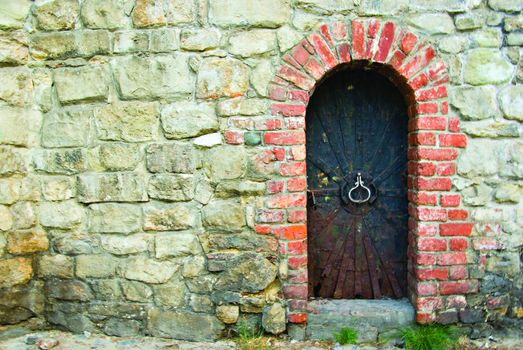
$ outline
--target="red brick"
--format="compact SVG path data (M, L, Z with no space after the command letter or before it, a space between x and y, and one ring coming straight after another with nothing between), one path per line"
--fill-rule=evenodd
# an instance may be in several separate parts
M285 148L281 147L276 147L272 148L272 154L273 154L275 159L279 161L283 161L285 158Z
M422 205L435 206L437 203L437 195L435 194L423 192L415 192L409 191L408 196L409 201L417 205Z
M444 281L448 279L448 269L446 268L417 268L416 271L416 277L420 280L437 280Z
M294 57L288 54L285 54L283 57L283 61L287 63L292 66L298 70L299 70L302 68L300 64L293 58Z
M277 227L273 228L273 232L275 236L281 239L292 240L296 240L305 239L307 234L307 225L292 225L290 226L285 226Z
M443 236L464 236L466 237L471 235L472 231L473 224L469 223L447 223L443 224L440 224L440 235Z
M449 220L455 221L459 221L466 220L468 217L468 213L466 210L460 209L453 209L448 211L448 216Z
M305 116L306 110L306 106L302 104L282 104L274 103L271 107L271 111L272 115L281 115L286 117Z
M281 129L282 125L282 124L281 120L274 118L264 118L262 119L255 119L254 122L254 128L257 130L265 131L270 130L274 130Z
M288 145L305 144L305 133L302 131L276 131L274 132L266 132L264 136L264 140L265 144Z
M451 132L458 132L461 130L460 123L460 119L456 117L452 117L454 118L450 118L448 124L450 133Z
M408 81L408 85L410 86L412 90L416 91L428 85L429 81L427 76L425 75L427 74L422 73Z
M435 322L437 318L435 314L436 313L418 312L416 314L416 322L419 324L429 324Z
M257 209L256 221L260 223L282 223L285 219L285 212L282 210L277 210Z
M224 137L227 144L236 144L234 145L243 144L244 142L244 133L239 131L232 131L228 130L224 132Z
M468 271L466 266L462 265L457 265L459 266L451 266L449 269L449 273L451 281L452 280L462 280L468 278Z
M465 281L444 281L440 283L440 293L444 295L459 294L467 294L476 292L478 290L478 286L477 281L467 280Z
M438 116L424 116L415 118L409 120L409 131L420 130L446 130L447 124L447 118Z
M418 190L427 191L449 191L452 187L452 180L449 178L428 178L418 177L412 180L412 184L413 188Z
M295 101L301 101L305 103L307 103L309 100L309 96L308 92L300 90L293 90L289 92L289 99Z
M305 222L306 220L307 215L305 210L288 210L288 220L290 223L294 223Z
M443 134L439 135L439 140L440 146L445 147L457 147L462 148L466 147L467 143L467 139L465 135L463 134Z
M445 239L437 238L419 238L417 244L418 249L421 251L437 252L438 251L446 251L447 249L447 243Z
M441 113L444 114L448 114L448 108L449 110L448 103L449 102L443 102L441 105Z
M429 224L421 222L419 222L415 220L409 220L409 229L414 235L427 237L431 237L435 236L438 232L438 226L434 224Z
M307 187L307 180L304 178L292 178L287 181L287 190L290 192L295 192L304 191ZM295 174L298 175L305 175L306 171L304 171L303 174Z
M289 309L290 311L303 310L301 311L307 310L307 308L308 304L306 300L290 300L289 302L288 300Z
M284 101L287 99L287 92L288 92L287 88L282 87L282 86L271 84L268 89L268 94L269 98L273 100Z
M299 207L306 207L306 196L303 194L278 194L269 196L268 201L268 208L278 208Z
M315 81L306 75L294 68L288 65L284 65L278 70L277 75L280 77L294 84L298 87L303 89L307 91L311 90L315 86Z
M420 253L419 252L415 254L414 260L415 264L420 265L435 265L436 263L436 257L434 254Z
M284 183L284 181L278 180L267 181L267 192L272 194L275 193L279 193L283 191Z
M445 64L442 60L438 60L434 62L433 62L428 69L429 78L433 81L441 79L441 77L446 75L447 71Z
M417 162L412 161L408 162L408 171L409 175L413 175L430 176L434 175L436 171L436 166L434 163L426 162Z
M331 69L337 66L338 62L337 58L335 56L331 51L327 43L317 34L312 34L309 36L309 40L315 49L323 63L323 64L327 69Z
M331 35L329 31L329 27L325 24L324 24L320 26L320 31L323 37L329 46L332 47L334 46L334 43Z
M287 317L289 323L298 324L302 324L307 322L307 313L290 313Z
M438 288L437 284L433 283L418 283L416 287L416 294L419 296L432 296L437 294Z
M324 75L326 71L322 64L319 63L315 58L311 57L307 63L304 66L305 71L313 77L313 78L317 80L321 79Z
M459 238L453 238L449 240L450 249L453 251L464 251L467 249L468 245L468 241L467 239Z
M438 175L443 176L447 176L454 175L456 172L456 164L453 162L449 162L447 163L441 163L437 164L437 171Z
M298 269L307 266L307 256L302 256L298 257L289 257L288 260L288 264L291 269Z
M280 167L280 175L285 176L294 176L305 175L306 173L306 166L305 162L290 162L286 163L282 163Z
M432 60L436 55L435 51L431 46L427 46L420 49L411 60L406 63L400 68L399 73L406 78L409 79L415 74L427 66Z
M438 112L439 108L438 104L436 103L420 103L422 104L417 104L416 109L417 113L421 115L424 114L433 114Z
M416 310L421 311L436 311L442 309L444 305L443 298L439 297L426 297L422 298L417 298L416 303Z
M447 213L445 209L437 208L409 208L409 212L411 213L412 217L421 221L447 221Z
M410 32L402 32L400 46L401 50L407 54L410 53L417 43L418 39L417 40L417 36Z
M297 146L292 146L290 152L292 159L298 161L307 159L306 158L306 147L303 145L299 145Z
M408 141L410 145L436 145L436 136L434 133L430 132L418 132L416 133L410 133L408 136Z
M337 49L338 55L340 59L340 62L345 63L350 62L351 60L350 46L348 43L344 43L339 45L338 44Z
M436 81L432 84L433 86L437 86L441 85L446 84L450 81L450 77L448 75L443 77L442 78L437 81Z
M305 128L305 118L303 117L289 117L285 119L285 127L290 130L304 130Z
M367 38L367 42L366 46L365 59L371 59L372 57L372 50L381 24L380 20L372 19L368 21Z
M446 86L440 86L436 87L423 90L416 90L415 95L416 101L423 101L440 99L446 97L447 97L447 90Z
M347 27L345 23L340 21L336 21L331 24L331 32L335 40L341 41L347 38Z
M303 46L299 45L298 45L293 49L292 53L292 57L302 66L307 62L311 55Z
M388 22L384 25L378 45L378 49L374 56L374 61L382 63L386 60L388 56L393 42L394 42L395 26L392 22Z
M473 248L476 250L495 250L499 248L499 246L496 238L492 237L482 237L478 238L475 238L472 243Z
M264 235L272 233L272 227L267 225L256 225L255 228L256 233L260 234L264 234Z
M304 38L301 42L301 44L309 53L313 54L315 53L314 49L310 43L305 39Z
M365 54L365 27L363 22L354 20L356 21L352 21L352 48L353 52L352 57L355 59L363 59Z
M449 265L459 265L466 264L467 262L467 258L466 253L462 252L450 252L446 253L441 253L438 257L438 265L446 266Z
M308 296L308 286L304 284L299 284L301 285L286 285L283 287L283 291L285 298L290 299L301 299L306 300Z
M456 207L460 205L461 201L461 197L458 195L441 195L440 200L441 205L444 207Z
M406 55L402 52L398 50L397 49L387 63L397 70L403 63L406 57Z
M450 308L463 308L467 306L467 302L465 296L461 295L457 295L455 296L451 296L447 297L447 307Z
M290 283L307 283L308 281L308 276L307 271L301 270L289 270L288 273L288 280L286 280Z
M423 160L442 161L455 160L458 156L457 150L448 148L447 149L429 148L424 148L418 147L420 148L413 148L408 151L408 155L410 160Z

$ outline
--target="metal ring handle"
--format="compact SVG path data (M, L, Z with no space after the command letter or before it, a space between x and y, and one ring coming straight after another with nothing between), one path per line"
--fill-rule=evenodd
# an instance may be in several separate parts
M361 173L357 173L357 180L354 187L352 187L348 193L349 199L354 203L363 203L368 201L371 197L371 190L367 187L364 184L364 183L361 178ZM367 197L364 199L356 199L352 197L352 192L360 187L367 191Z

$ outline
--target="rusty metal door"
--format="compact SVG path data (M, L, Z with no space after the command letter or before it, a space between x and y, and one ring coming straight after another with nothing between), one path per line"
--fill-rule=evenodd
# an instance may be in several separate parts
M348 70L339 72L319 86L311 99L307 113L307 128L308 224L308 245L309 297L378 299L383 298L400 298L406 295L407 283L407 233L408 229L407 174L407 109L401 93L388 79L371 70Z

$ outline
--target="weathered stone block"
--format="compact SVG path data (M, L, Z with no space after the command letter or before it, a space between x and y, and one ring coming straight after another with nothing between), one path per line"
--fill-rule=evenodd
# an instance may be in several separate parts
M114 143L106 143L99 146L99 160L101 165L108 171L117 171L134 170L143 158L143 154L140 145L136 144Z
M46 282L45 287L45 292L48 297L54 298L62 300L73 301L87 301L92 299L93 295L91 290L88 285L83 282L76 280L51 280Z
M464 78L465 82L474 85L499 84L509 81L512 76L514 69L512 65L504 58L498 50L482 49L477 49L469 51L467 62L464 69Z
M223 144L223 138L221 134L222 133L211 133L213 134L209 134L198 137L194 139L193 140L193 144L198 147L203 148L211 148L215 146Z
M274 303L274 304L264 307L262 317L262 325L265 331L274 334L279 334L285 331L286 327L286 312L284 307L279 303Z
M185 259L182 272L182 276L185 278L191 278L200 276L208 273L205 257L201 256L194 256Z
M379 1L371 0L360 0L359 13L366 15L385 15L396 14L401 10L405 8L409 1L405 0L383 0Z
M498 171L498 161L503 145L491 140L478 140L471 141L465 151L461 154L458 160L458 173L466 177L486 176L496 174Z
M202 62L199 68L197 83L197 97L202 98L212 98L214 99L226 96L230 97L241 96L246 92L249 86L249 68L238 60L227 58L208 58Z
M33 11L33 15L36 21L36 27L41 30L47 31L60 30L71 30L75 28L75 26L79 11L79 5L77 0L52 0L50 1L37 3Z
M246 172L246 151L242 148L231 146L222 146L220 147L215 147L206 152L204 163L203 163L208 172L211 181L218 182L222 180L235 179L239 178ZM227 153L227 158L222 156Z
M95 29L117 29L125 27L129 21L125 13L125 1L121 0L85 0L82 5L81 14L82 23L88 28Z
M44 33L36 33L31 35L30 42L30 53L33 58L37 60L42 60L65 59L77 56L78 54L78 48L74 32L66 32Z
M41 182L42 194L45 200L50 201L57 201L66 200L74 197L75 193L74 184L72 179L68 177L42 177Z
M144 220L143 229L146 231L161 231L182 230L194 227L199 223L199 210L194 204L155 204L154 205L150 205L144 208Z
M40 213L39 211L40 224L45 227L68 229L78 226L84 220L84 209L71 201L66 202L42 202L40 205Z
M160 234L155 237L155 254L156 258L161 259L167 257L182 257L201 253L201 247L196 235L189 233L177 233L171 234Z
M91 65L78 68L62 68L55 70L54 79L59 100L64 104L69 104L85 102L100 101L105 101L107 97L109 86L107 79L107 73L105 67L98 65ZM80 86L83 88L78 88Z
M198 104L191 102L180 102L163 107L161 115L162 127L167 138L170 139L181 139L198 136L216 131L220 128L212 105L208 104Z
M500 275L517 276L521 271L519 254L516 252L501 252L497 254L489 257L487 261L486 271L496 273Z
M136 27L143 28L163 26L167 24L171 25L175 25L193 22L196 14L194 3L183 0L138 0L133 10L132 15L133 22Z
M468 135L475 137L502 138L501 137L520 137L519 126L517 123L513 123L485 121L479 121L481 122L462 123L461 127L462 131Z
M210 22L221 27L238 26L249 26L273 28L278 27L289 20L291 13L290 0L269 0L261 2L256 0L247 0L240 2L232 0L210 0L209 18Z
M63 255L57 254L59 255L44 255L39 258L38 263L38 276L42 278L53 277L63 278L65 279L74 277L74 262L73 258Z
M153 336L160 337L166 337L194 341L211 341L219 338L224 327L222 323L214 316L202 314L187 313L168 311L164 311L154 308L148 311L148 330ZM194 332L195 328L200 331Z
M480 47L487 47L498 48L502 45L503 39L503 34L499 28L487 28L482 30L474 32L471 36L472 42L475 46Z
M270 81L274 75L272 64L268 61L261 61L251 73L250 81L252 85L256 92L262 96L267 96L268 91L267 91ZM281 41L279 38L280 44L280 50L283 51Z
M92 112L88 110L59 110L59 111L48 113L43 119L43 123L41 132L42 144L45 147L77 147L86 146L89 140L90 123L92 114Z
M274 31L262 29L256 29L245 32L240 32L231 36L229 39L229 51L233 54L243 57L247 57L274 52L276 48L276 34Z
M27 157L28 153L26 149L15 148L8 146L0 146L0 175L23 174L27 172Z
M133 205L120 203L106 203L104 204L94 204L89 206L89 232L108 233L122 233L127 234L141 230L141 208Z
M28 45L28 34L24 31L16 31L10 32L0 33L0 64L7 65L22 65L27 63L29 54Z
M124 277L130 280L142 281L142 282L155 284L167 282L180 267L174 263L167 261L160 262L155 260L142 257L139 257L128 260L123 266L124 272Z
M514 12L520 11L523 10L523 4L521 1L507 0L489 0L488 3L489 7L497 11Z
M460 30L469 30L481 28L484 25L485 19L481 16L474 14L467 13L465 14L461 14L456 16L454 20L455 20L455 24L457 29Z
M0 205L0 231L6 231L10 230L13 226L14 219L9 209L9 207L2 205ZM4 255L3 254L3 248L4 250L6 244L5 237L2 235L0 235L0 256Z
M143 175L136 173L113 173L97 174L93 173L80 176L77 189L79 201L83 203L108 202L143 202L148 200L145 188L145 184L146 180Z
M115 33L114 40L114 47L113 49L115 53L131 53L136 52L147 51L149 46L149 34L144 31L139 31L130 30L126 31L120 31Z
M439 47L443 52L456 54L461 52L468 48L470 44L470 40L469 40L468 36L460 35L455 35L451 36L446 36L442 38L439 43Z
M111 53L111 43L110 39L109 32L104 30L84 30L80 32L77 32L77 38L76 36L78 54L83 57L91 57L95 55L103 55Z
M253 252L248 252L237 256L231 264L230 268L224 271L219 277L215 286L216 290L227 291L233 291L256 292L260 291L266 288L276 278L277 269L275 265L261 255Z
M335 13L347 13L354 8L354 0L297 0L296 6L310 12L323 15L327 15Z
M147 251L149 243L152 239L149 235L137 234L135 235L125 236L125 237L117 235L103 236L100 239L103 249L112 254L117 255L125 255L139 253Z
M523 120L523 85L512 85L502 90L499 95L499 99L503 113L505 118L522 122Z
M21 183L20 183L19 179L13 178L8 178L6 179L0 179L0 204L12 204L19 200Z
M175 308L182 308L186 306L187 302L187 290L185 284L182 280L175 279L167 284L154 287L155 301L158 304L166 307Z
M170 52L179 49L179 29L173 28L163 28L150 31L150 50L153 52Z
M233 324L237 322L239 317L239 307L236 305L221 305L216 307L216 315L219 320L226 324Z
M33 206L33 203L29 202L18 202L11 206L11 212L14 218L13 225L13 229L28 229L32 227L36 224L36 219Z
M225 100L219 103L217 108L218 114L222 116L245 115L251 116L265 113L269 107L269 104L267 100L254 98L248 99L240 97L233 99Z
M32 269L31 259L19 257L20 258L15 258L0 260L0 276L2 276L2 279L0 279L0 288L10 288L16 285L22 285L28 283L31 279L33 270Z
M0 4L0 29L17 29L22 28L26 17L28 16L32 3L31 1L27 0L21 0L19 1L3 1Z
M425 32L430 35L443 34L451 34L454 30L454 24L452 18L448 14L438 13L426 13L422 14L418 14L407 17L407 23L417 29Z
M196 156L194 148L191 144L183 143L170 143L168 144L151 144L146 149L146 157L147 169L151 172L156 173L160 172L183 173L192 174L196 167Z
M31 136L31 132L34 128L30 127L30 122L37 122L39 118L38 112L25 109L6 107L0 107L0 144L23 146L27 146L29 144L29 140Z
M245 210L241 204L241 203L235 200L217 200L209 203L203 210L203 223L206 228L213 230L232 231L232 232L240 230L246 225Z
M140 282L134 281L127 281L125 280L121 282L122 288L124 294L126 299L130 301L143 302L149 302L153 296L153 292L151 288L146 284Z
M98 279L96 280L91 280L89 284L92 289L97 300L112 301L116 301L121 299L122 294L119 282L117 279Z
M7 325L11 324L14 325L33 317L42 312L43 306L43 295L38 295L35 290L36 288L29 289L8 289L0 292L0 321L3 325Z
M194 197L195 185L194 177L191 175L181 175L160 174L151 176L148 187L148 193L150 198L166 201L186 201L190 200Z
M135 320L128 320L117 318L111 318L105 323L103 331L106 334L111 336L124 337L136 336L140 334L140 330L142 326L140 322Z
M480 120L499 116L500 114L497 104L496 97L496 88L492 86L471 87L465 86L467 87L456 87L451 90L451 104L459 110L464 119L473 120Z
M62 234L54 233L53 245L57 252L61 254L68 255L91 254L100 252L100 245L98 240L92 235L87 234L83 233L73 232L69 232Z
M3 83L0 86L0 99L10 105L20 107L28 106L32 101L34 89L33 82L31 78L31 71L26 68L2 68L0 71L0 79Z
M182 49L190 51L203 51L216 48L220 46L221 34L219 30L212 28L207 29L186 29L181 32L181 36L180 43Z
M497 202L502 203L518 203L523 195L523 191L522 187L514 183L504 183L499 186L496 190L494 197Z
M33 161L34 165L37 170L44 171L48 173L61 174L74 174L85 171L87 168L87 162L86 153L84 149L77 148L75 149L38 150L33 154Z
M246 181L236 180L226 180L221 182L217 185L215 193L217 197L226 198L234 197L239 195L242 196L249 196L262 195L265 191L266 188L265 183L261 182Z
M114 275L116 266L115 259L109 255L80 255L76 257L76 276L82 278L106 278L110 277Z
M27 254L39 252L47 250L49 246L49 242L46 235L45 231L39 230L32 230L30 231L18 231L9 233L7 237L7 249L9 253L14 254Z
M112 67L117 84L118 92L123 99L146 99L171 98L181 94L187 94L193 92L194 82L194 77L189 68L188 61L188 56L180 54L167 56L159 56L147 58L133 57L126 57L113 60Z

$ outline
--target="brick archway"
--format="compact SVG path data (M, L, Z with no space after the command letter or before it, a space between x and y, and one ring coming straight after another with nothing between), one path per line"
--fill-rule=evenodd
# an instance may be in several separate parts
M467 272L467 249L473 225L467 221L469 212L462 208L460 195L453 193L451 176L455 174L458 149L466 147L466 136L460 133L459 119L449 116L447 85L449 78L445 64L437 56L436 50L417 35L392 23L371 19L322 25L318 31L311 34L283 56L284 62L269 85L269 96L272 101L271 110L275 123L264 132L264 152L272 157L276 164L279 175L267 182L267 189L262 216L282 217L287 220L268 220L258 216L255 228L259 234L273 234L279 239L281 257L287 264L280 272L284 296L289 305L288 322L303 323L307 321L307 257L306 194L305 115L309 97L319 82L337 67L357 60L382 65L384 74L389 75L404 94L408 103L409 123L408 151L409 227L408 274L410 299L416 310L416 318L419 323L438 322L452 322L458 313L453 310L467 306L463 294L477 292L478 280L469 279Z

